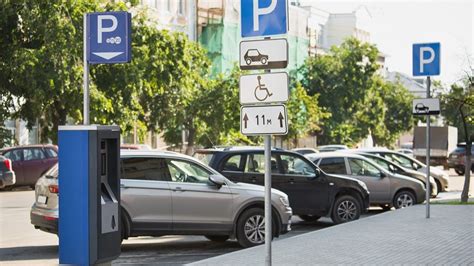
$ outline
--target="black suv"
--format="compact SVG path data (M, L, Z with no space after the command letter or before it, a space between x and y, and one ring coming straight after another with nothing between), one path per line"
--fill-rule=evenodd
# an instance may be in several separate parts
M333 175L326 174L305 157L297 153L273 148L271 161L272 177L272 187L282 191L287 194L294 214L306 221L316 221L322 216L330 216L334 223L340 223L358 219L361 213L366 211L369 205L369 193L365 184L355 179ZM264 185L264 177L265 161L263 148L249 147L235 147L219 149L207 149L197 150L194 156L218 171L234 182L241 182Z

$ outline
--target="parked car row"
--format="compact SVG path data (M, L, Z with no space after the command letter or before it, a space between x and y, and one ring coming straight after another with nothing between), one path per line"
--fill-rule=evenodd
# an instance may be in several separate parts
M173 152L138 150L121 150L121 230L123 239L133 236L159 236L172 234L203 235L213 241L224 241L235 238L244 248L264 243L264 218L263 211L265 158L263 147L228 147L197 150L194 158ZM371 206L379 206L385 209L407 207L424 202L426 178L421 172L424 165L411 157L385 149L357 150L342 149L324 152L302 154L281 149L272 149L271 156L273 222L273 234L277 237L291 230L291 216L296 215L307 222L313 222L324 216L330 217L335 224L356 220ZM35 189L35 202L31 210L31 222L37 229L57 234L58 212L58 169L57 164L37 181ZM429 178L432 187L431 196L436 197L440 187L447 188L448 180L443 173Z

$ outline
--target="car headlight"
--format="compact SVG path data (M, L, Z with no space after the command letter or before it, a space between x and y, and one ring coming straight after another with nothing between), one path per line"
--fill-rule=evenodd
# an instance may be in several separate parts
M358 184L362 187L368 192L369 191L367 186L364 182L357 180Z
M280 201L285 207L289 207L289 203L288 198L284 197L280 197Z

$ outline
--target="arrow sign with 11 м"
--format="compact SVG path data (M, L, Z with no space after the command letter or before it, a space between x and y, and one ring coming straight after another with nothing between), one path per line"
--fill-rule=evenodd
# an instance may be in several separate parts
M263 105L259 106L241 106L241 130L242 134L247 135L264 135L268 134L279 135L283 135L287 134L288 129L287 124L287 116L286 107L283 105Z

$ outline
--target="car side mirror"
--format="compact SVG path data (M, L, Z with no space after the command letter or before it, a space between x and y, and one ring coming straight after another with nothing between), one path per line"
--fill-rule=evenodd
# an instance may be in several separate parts
M209 178L210 181L217 186L218 186L218 188L222 187L225 183L225 180L223 176L219 175L210 175Z
M381 178L383 178L387 177L387 174L383 172L381 172L380 175Z
M313 180L317 178L321 175L321 172L319 168L315 168L317 169L314 169L314 173L313 175L309 175L307 178L309 179L307 180Z

